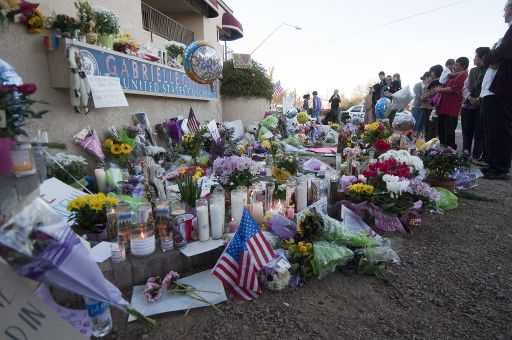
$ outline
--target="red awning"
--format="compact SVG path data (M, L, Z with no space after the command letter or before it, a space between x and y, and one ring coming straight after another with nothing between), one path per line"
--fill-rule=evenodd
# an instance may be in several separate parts
M207 6L203 6L203 13L206 17L211 18L217 17L219 15L218 8L217 0L203 0L203 3Z
M225 41L231 41L239 39L243 37L243 28L240 22L230 13L227 12L223 14L222 21L222 30L226 32L226 34L219 38Z

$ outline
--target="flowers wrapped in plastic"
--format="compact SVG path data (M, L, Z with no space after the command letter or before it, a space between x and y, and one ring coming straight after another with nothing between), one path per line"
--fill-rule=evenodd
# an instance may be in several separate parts
M311 261L311 263L314 275L321 279L326 275L334 271L337 266L342 265L354 257L353 252L345 246L338 245L334 243L323 241L314 242L314 255Z
M103 161L105 157L102 148L99 138L95 130L88 128L84 128L78 133L73 136L73 140L75 144L79 145L85 150L91 154L96 157L101 161Z
M19 275L84 296L107 303L155 326L154 320L147 318L138 312L123 298L119 289L106 279L88 251L68 225L65 219L57 214L41 198L37 198L19 213L11 218L9 222L0 227L0 255Z

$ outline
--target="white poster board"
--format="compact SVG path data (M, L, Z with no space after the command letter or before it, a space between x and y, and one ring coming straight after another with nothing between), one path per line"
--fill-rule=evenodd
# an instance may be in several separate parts
M44 181L41 185L39 189L40 193L40 197L54 209L56 213L64 217L69 218L70 213L67 209L68 203L75 198L86 195L87 194L70 186L55 178L51 178Z
M287 96L286 95L283 99L283 113L285 114L293 108L293 97Z
M220 135L218 131L217 125L215 119L214 119L208 123L207 126L208 129L212 136L212 137L215 141L219 141L220 139Z
M224 124L226 127L235 129L234 130L234 133L233 138L236 139L240 137L243 137L244 133L244 131L243 124L241 120L235 120L237 121L225 122Z
M115 77L95 76L90 76L86 79L88 79L90 85L95 108L117 107L128 106L128 102L127 101L124 93L121 87L120 78Z

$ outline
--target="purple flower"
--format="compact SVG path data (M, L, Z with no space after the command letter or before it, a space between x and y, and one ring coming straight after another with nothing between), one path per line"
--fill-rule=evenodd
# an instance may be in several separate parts
M161 281L160 277L150 277L147 281L144 290L144 296L148 302L154 302L158 300L160 298L161 294Z
M438 201L440 198L440 193L429 185L429 184L424 182L419 179L412 179L409 184L407 191L408 192L414 195L421 196L426 198L432 201Z
M352 184L356 183L359 180L354 176L349 176L343 175L340 180L341 190L342 192L346 192L346 188Z
M162 288L166 290L171 289L172 289L175 284L176 280L178 280L180 276L180 274L176 272L172 271L165 276L162 282Z
M257 173L257 167L255 162L251 159L247 157L235 156L230 156L228 157L223 157L215 159L213 163L213 170L215 174L218 178L222 185L226 185L233 174L237 172L242 172L248 170L251 174L256 175Z

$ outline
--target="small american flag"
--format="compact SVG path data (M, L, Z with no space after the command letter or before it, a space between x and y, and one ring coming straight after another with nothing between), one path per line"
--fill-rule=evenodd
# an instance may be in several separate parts
M189 113L187 124L188 129L192 132L194 133L198 131L200 127L200 123L196 118L193 110L191 106Z
M276 255L255 221L248 211L245 207L239 228L223 253L219 259L212 272L217 277L239 298L245 301L249 301L259 296L261 292L257 277L257 273L262 267L275 258Z
M274 95L277 96L281 96L279 95L283 94L284 90L281 86L280 79L279 81L275 83L273 87Z

